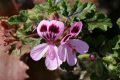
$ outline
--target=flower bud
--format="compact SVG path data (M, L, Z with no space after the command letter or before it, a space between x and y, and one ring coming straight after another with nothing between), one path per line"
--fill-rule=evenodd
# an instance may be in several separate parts
M95 55L91 54L90 55L90 59L91 61L95 61L96 59Z

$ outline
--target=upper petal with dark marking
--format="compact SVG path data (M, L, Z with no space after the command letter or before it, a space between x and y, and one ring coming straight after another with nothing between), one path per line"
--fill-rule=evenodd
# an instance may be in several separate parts
M46 20L42 20L39 24L37 28L37 32L40 37L42 37L46 35L50 22L51 21ZM43 33L44 33L44 34L43 35Z
M70 34L73 36L77 36L80 32L82 28L83 25L82 22L74 22L71 27L70 30Z
M64 23L60 21L55 20L51 20L53 21L50 21L49 30L49 34L53 34L51 35L54 36L55 39L58 39L59 36L61 36L64 30Z
M54 20L42 20L39 24L37 28L37 32L39 36L47 40L48 41L56 41L54 40L58 39L59 36L61 36L64 30L64 23L60 21Z

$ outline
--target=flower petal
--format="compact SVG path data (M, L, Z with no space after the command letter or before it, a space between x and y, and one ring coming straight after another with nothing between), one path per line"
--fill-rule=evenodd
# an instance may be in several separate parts
M42 20L39 24L37 28L37 32L39 36L49 41L49 40L54 41L57 39L58 39L59 36L61 36L64 30L64 23L60 21L54 20Z
M53 34L57 37L55 37L56 39L60 36L61 36L64 30L64 23L60 21L55 20L51 20L50 22L49 31L51 33L55 33Z
M87 43L81 40L77 39L71 39L68 41L69 45L70 43L72 47L78 52L82 54L88 52L89 47Z
M62 63L63 62L59 59L58 54L58 48L56 46L52 45L51 44L49 48L51 49L50 53L49 50L46 58L45 63L45 64L47 68L47 69L52 70L54 70L58 68ZM52 58L51 56L52 54ZM53 56L54 56L54 57L53 58Z
M66 61L67 55L67 51L66 44L62 45L60 45L58 49L58 54L60 59L64 62Z
M77 36L80 32L82 28L83 25L82 22L74 22L71 27L70 30L70 34L73 36Z
M40 60L45 54L46 53L48 49L48 45L46 43L42 43L44 44L41 44L33 48L30 53L31 58L36 61Z
M67 49L67 63L71 66L75 65L77 61L76 55L72 49L68 46Z
M39 24L37 28L37 32L39 36L43 37L44 33L43 35L43 32L46 33L48 29L48 27L50 23L50 21L48 20L42 20Z

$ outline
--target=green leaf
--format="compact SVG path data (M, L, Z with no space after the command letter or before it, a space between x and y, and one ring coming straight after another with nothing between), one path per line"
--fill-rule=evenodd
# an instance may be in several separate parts
M105 15L101 13L97 13L93 18L87 19L86 18L86 22L88 25L88 30L91 31L95 29L96 28L98 28L102 30L107 31L107 29L112 27L112 24L110 19L105 16Z
M35 39L37 38L25 38L23 41L24 44L28 44L32 46L33 47L34 47L40 44L41 40L41 38Z
M60 10L62 11L60 11L62 15L68 17L69 14L68 9L67 0L63 0L60 6Z
M119 78L120 74L120 62L117 66L116 71L115 69L116 73L116 74Z
M80 11L79 16L80 19L85 19L87 14L88 13L92 13L90 12L95 11L96 8L94 4L90 3L86 3L80 6L80 10L78 11Z
M114 42L112 43L116 43L115 44L114 48L111 49L115 50L120 49L120 36L115 37L112 41Z
M107 31L108 27L111 28L111 25L113 24L111 24L109 19L106 19L102 21L94 21L89 23L88 21L88 26L89 30L94 30L95 28L99 28L105 31Z
M101 61L97 61L96 65L95 63L95 68L97 75L98 76L104 75L103 74L104 70L103 69L103 65Z
M79 6L80 2L81 1L77 0L76 1L73 7L72 8L69 16L73 15L75 13Z
M17 16L12 16L11 18L10 16L9 23L9 24L14 25L12 24L17 24L21 23L20 18Z
M110 39L106 41L104 46L102 47L106 50L104 51L113 51L119 49L120 49L120 36L117 36L112 39Z
M28 35L24 32L25 31L21 29L16 31L18 32L16 33L18 38L24 43L22 44L28 44L32 46L33 47L39 44L40 44L41 40L41 38L37 39L36 38L28 37Z
M25 34L24 30L20 29L19 30L18 29L16 33L18 38L22 40L23 39L26 37L26 32Z
M18 28L17 32L16 33L18 38L22 38L26 37L28 33L32 31L32 28L34 25L32 21L28 19L22 26L24 26L22 28Z
M117 21L117 23L120 29L120 17Z
M59 10L59 7L54 3L56 3L55 0L48 0L48 4L47 11L49 14L55 12Z
M20 17L23 17L24 21L28 16L28 11L26 10L21 10L20 13Z
M91 80L97 80L95 79L102 80L106 80L107 78L107 76L108 72L103 63L102 60L98 60L94 62L91 62L90 66L91 70L91 71L93 74L91 76ZM104 76L104 77L103 78L103 76Z
M106 55L106 57L103 57L103 60L108 64L116 64L116 61L112 55Z
M116 43L119 41L119 37L117 36L112 39L106 39L103 43L105 44L101 45L100 49L101 47L100 52L103 53L113 53L115 51L113 50L119 49L119 44Z
M29 19L35 22L37 22L44 18L45 17L41 14L44 14L45 10L46 11L45 7L41 4L37 5L34 5L36 6L32 9L28 11L28 15ZM46 5L45 3L44 5Z
M116 66L112 65L114 64L109 64L108 67L109 70L111 71L116 69Z
M93 51L94 52L96 50L98 50L98 52L102 45L103 46L105 44L106 38L104 35L100 35L94 38L90 36L86 36L88 37L85 36L85 41L90 45L90 47L89 51ZM103 47L102 46L102 48L103 48ZM100 49L100 51L101 51L101 50Z
M32 29L33 25L34 27L33 22L28 19L24 25L23 29L25 33L26 32L32 31Z
M53 0L48 0L49 7L52 7L53 5Z
M17 24L24 23L28 18L28 14L27 10L23 10L21 11L20 11L19 15L11 16L8 21L9 24L14 25L12 24Z

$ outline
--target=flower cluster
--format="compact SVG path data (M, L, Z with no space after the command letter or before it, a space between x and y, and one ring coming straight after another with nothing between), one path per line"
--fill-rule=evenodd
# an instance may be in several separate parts
M42 20L39 24L37 28L37 31L38 35L44 39L45 39L46 43L44 43L40 44L32 49L30 55L33 60L37 61L41 59L42 57L46 57L45 62L45 66L46 64L47 69L52 70L54 70L58 68L63 62L67 61L67 63L71 66L75 65L77 61L76 54L74 53L78 52L82 54L87 52L89 48L88 44L85 42L81 40L77 39L74 38L79 34L81 30L83 25L82 22L74 22L71 26L68 32L60 41L59 43L60 36L61 38L64 32L65 33L64 27L65 27L63 22L55 20Z

